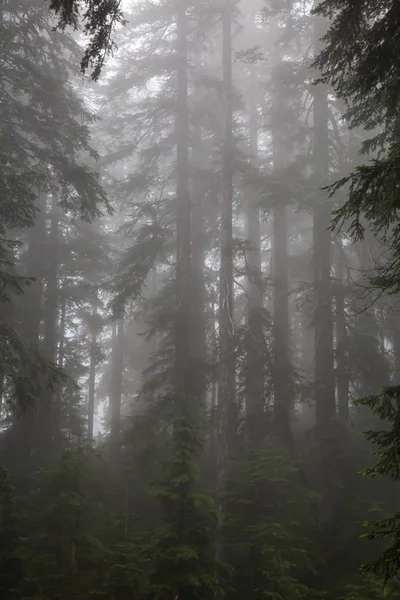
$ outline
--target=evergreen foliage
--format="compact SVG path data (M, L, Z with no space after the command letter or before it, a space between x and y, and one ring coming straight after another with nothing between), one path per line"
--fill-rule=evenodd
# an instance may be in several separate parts
M325 46L314 63L322 70L321 81L331 84L339 98L343 99L347 105L345 117L350 127L362 127L373 134L362 143L362 153L373 154L369 163L356 167L351 174L336 182L330 189L333 194L345 184L349 186L348 200L338 211L335 218L336 224L349 221L351 234L357 239L362 237L364 229L362 216L366 217L370 227L390 248L390 254L376 280L377 286L397 292L397 268L399 249L397 183L397 167L399 155L398 134L398 83L397 40L400 24L397 2L339 2L328 0L317 4L315 12L329 17L331 21L325 40Z
M349 187L347 202L337 211L334 223L350 222L350 234L356 241L363 238L365 230L364 217L373 233L388 246L389 252L372 281L376 287L398 293L398 257L399 253L397 181L399 151L398 144L398 87L397 40L400 23L397 2L338 2L327 0L318 4L315 10L317 14L328 16L331 20L328 32L324 39L325 45L314 64L322 69L322 81L332 85L336 94L346 102L348 109L345 116L351 127L362 127L375 134L363 143L362 152L373 155L370 164L357 166L351 173L330 187L332 195L346 183ZM365 474L371 477L387 475L398 482L398 454L397 449L399 433L397 429L399 388L395 387L384 387L381 394L365 398L358 403L373 410L389 427L389 431L367 431L367 438L376 445L376 453L380 458L374 467L366 469ZM394 544L387 549L371 568L389 578L397 577L398 571L396 539L399 530L398 517L395 515L384 520L366 523L372 529L368 535L370 539L394 539Z
M114 29L119 23L123 23L123 18L120 6L122 0L103 0L99 1L91 0L75 0L71 1L63 0L49 0L51 8L59 18L59 28L64 29L68 26L74 27L75 29L83 23L83 31L90 39L81 62L83 72L89 67L93 67L92 78L98 79L106 58L112 51L114 46L113 39Z
M399 419L399 413L398 402L400 390L398 386L392 386L384 389L381 394L362 399L358 403L371 409L386 425L385 429L376 431L370 430L366 431L366 436L376 447L374 454L378 456L377 462L372 466L365 469L364 475L371 478L386 476L390 477L393 481L398 482L400 478L399 446L400 442ZM366 569L384 576L385 580L390 579L396 579L400 567L398 559L399 551L398 541L400 525L400 516L397 512L387 518L379 521L369 521L365 524L370 530L366 536L371 540L386 540L390 544L385 543L386 548L377 561Z
M398 405L400 377L400 325L396 294L369 296L378 286L396 291L397 255L395 49L396 5L381 3L323 1L319 10L328 15L330 24L312 12L311 2L161 0L157 2L4 0L0 7L0 404L0 595L7 600L204 600L214 598L261 600L395 600L398 596ZM350 232L328 229L333 207L338 221L350 219ZM376 272L375 257L390 250L392 260ZM388 70L377 68L383 51L388 53ZM90 68L94 82L84 80L81 71ZM359 153L360 146L372 156L369 165ZM347 183L350 191L347 204L340 190ZM374 466L370 451L375 447L378 460ZM324 46L319 39L328 28Z
M193 461L202 446L195 427L191 423L194 419L185 413L181 415L175 414L174 418L169 460L163 464L162 475L155 494L160 501L165 514L164 524L156 533L150 555L154 564L150 579L148 593L150 598L161 599L167 597L182 597L195 600L212 598L223 590L223 584L220 577L223 572L222 566L215 561L215 535L217 527L217 516L211 499L207 494L195 492L194 485L198 479Z

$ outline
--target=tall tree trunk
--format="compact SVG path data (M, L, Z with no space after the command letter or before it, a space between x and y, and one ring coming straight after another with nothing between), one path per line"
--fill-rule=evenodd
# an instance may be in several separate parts
M315 391L317 428L322 432L329 430L330 424L336 413L335 397L333 334L333 321L331 271L331 234L329 230L331 219L331 203L324 192L321 192L322 197L319 203L315 206L313 216L313 240L314 254L313 258L314 276L315 311L314 319L315 347ZM316 173L316 186L320 188L329 183L329 113L327 89L322 84L314 87L314 108L313 112L314 128L313 144L314 162ZM320 39L325 32L325 21L317 16L315 22L315 48L317 53L321 47Z
M212 421L211 442L211 448L214 450L213 455L215 455L219 438L217 434L218 428L217 401L218 403L218 380L217 373L214 371L211 384L211 417ZM213 360L218 356L218 342L216 330L217 312L218 301L217 296L213 288L212 287L210 302L210 312L209 317L211 325L211 346L210 350Z
M112 323L112 366L110 398L111 420L111 458L116 465L119 461L121 446L121 416L122 396L123 380L124 358L124 321L121 319Z
M224 110L225 119L224 130L222 176L221 238L219 325L219 344L220 348L219 365L219 385L218 400L219 422L219 459L222 472L227 462L232 448L236 414L235 380L233 276L233 228L232 224L233 214L233 120L232 95L232 4L228 2L223 14L223 76Z
M273 211L274 227L273 231L274 257L273 269L274 289L273 303L274 307L274 321L273 325L274 343L274 369L273 373L274 383L274 405L275 421L282 445L288 450L293 451L293 436L290 424L290 413L293 407L293 384L292 369L289 358L289 336L290 332L289 321L289 292L288 269L288 242L287 219L287 207L279 204Z
M194 370L193 377L196 387L194 391L196 400L201 406L205 405L207 388L206 373L207 349L206 344L206 310L205 303L206 297L204 272L205 260L205 226L204 201L206 190L207 175L203 168L207 161L207 156L202 138L202 130L201 123L198 119L194 126L192 134L192 184L191 241L191 322L192 326L191 335L191 354ZM198 51L195 57L196 70L201 73L201 55ZM198 105L202 100L200 86L196 86L194 94Z
M247 358L246 381L246 409L250 436L253 443L257 443L263 435L263 417L265 399L264 394L264 339L263 316L263 292L261 262L261 240L260 229L259 196L255 189L251 188L248 192L245 205L246 223L246 237L249 244L249 248L246 253L246 259L248 272L247 285ZM256 101L252 98L250 104L249 135L251 157L256 160L258 155L258 117Z
M189 191L189 124L188 101L188 77L187 72L188 46L187 42L188 26L185 1L180 1L177 10L177 106L176 125L177 147L177 252L177 303L176 336L176 361L178 389L178 395L185 404L188 394L188 387L190 383L189 362L190 344L189 340L190 322L191 233L191 207Z
M59 384L56 389L55 399L54 420L53 426L54 430L54 434L55 446L58 447L61 441L62 419L62 388ZM61 305L61 309L59 331L58 356L57 364L60 371L64 370L64 352L65 340L66 318L66 300L64 296Z
M53 194L50 216L50 229L48 241L47 287L46 291L43 346L45 357L50 361L56 363L57 343L58 295L59 244L59 213L57 197ZM49 386L48 382L46 382L42 393L42 400L40 413L41 439L41 451L46 456L53 443L54 401L54 392Z
M28 239L27 258L25 268L25 275L36 279L26 290L22 300L22 313L21 317L22 327L22 335L31 346L37 350L39 349L40 326L43 314L42 306L43 294L43 286L42 279L44 274L43 263L45 259L44 246L46 235L46 194L41 194L38 200L38 211L34 227L28 229ZM35 407L31 405L31 400L22 395L17 402L25 409L23 413L17 417L18 420L15 425L16 433L18 439L17 448L24 466L29 467L33 449L37 439L37 431L40 424L37 411L39 399L37 399ZM32 372L32 379L37 380L39 374Z
M289 353L290 320L289 307L289 272L288 239L287 206L282 200L277 202L273 210L273 278L274 282L273 295L273 304L274 368L273 372L274 388L274 412L276 429L283 447L290 451L294 451L294 444L290 421L290 414L294 404L293 389L293 376ZM275 130L273 138L273 148L274 165L276 169L283 169L285 165L285 153L284 140L279 132Z
M42 315L42 301L43 291L42 278L44 274L43 263L45 258L44 247L46 232L46 197L44 194L39 197L38 204L38 211L34 227L28 229L28 243L27 258L25 272L26 276L37 279L29 285L24 294L23 299L23 307L29 307L29 311L25 309L22 316L23 336L32 346L38 348L39 344L40 326Z
M97 341L97 325L95 319L97 314L93 305L92 310L92 321L90 325L90 357L88 385L88 439L93 442L94 432L95 399L95 389L96 367Z
M393 383L396 385L400 385L400 320L397 315L392 321L393 340L394 352L394 368Z
M222 160L222 191L221 224L220 285L219 312L219 354L217 447L218 457L218 490L220 517L217 556L218 560L224 560L225 548L225 533L222 520L223 506L223 495L228 479L229 464L233 453L234 436L236 431L236 396L234 338L233 260L233 126L232 85L232 17L233 5L229 0L226 4L222 17L223 37L222 49L223 71L224 117L225 115Z
M336 364L337 382L338 404L338 413L340 421L347 424L349 419L349 398L348 339L345 310L345 301L344 260L344 254L340 238L338 238L338 246L336 250L336 262L335 266L336 284L336 293L335 297L336 303Z

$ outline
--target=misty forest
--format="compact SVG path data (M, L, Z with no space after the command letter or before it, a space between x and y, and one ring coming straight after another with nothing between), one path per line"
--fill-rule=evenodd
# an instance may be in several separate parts
M400 600L400 2L393 0L0 0L0 600Z

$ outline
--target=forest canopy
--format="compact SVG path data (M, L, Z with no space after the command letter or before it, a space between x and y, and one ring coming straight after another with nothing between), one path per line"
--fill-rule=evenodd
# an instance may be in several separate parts
M398 44L400 13L396 0L311 2L278 0L2 0L0 10L0 599L16 600L398 600L400 514L397 507L400 470L400 348L398 174Z

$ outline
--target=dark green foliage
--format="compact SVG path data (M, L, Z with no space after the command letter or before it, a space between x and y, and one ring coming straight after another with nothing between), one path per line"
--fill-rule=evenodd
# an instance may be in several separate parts
M192 424L193 418L185 413L175 415L172 425L173 429L169 460L164 464L162 476L156 495L162 505L165 515L165 524L157 531L151 553L154 566L150 578L148 597L157 600L184 598L188 600L204 600L214 597L216 592L220 592L222 583L219 579L218 570L222 573L222 566L215 561L215 537L217 526L217 517L210 497L195 491L194 486L198 478L193 461L201 448L201 444L198 438L198 428Z
M358 404L370 408L387 427L379 431L367 430L366 437L377 447L374 453L378 458L377 463L363 471L365 476L372 478L379 476L387 476L396 482L400 482L400 413L399 406L400 390L399 386L384 388L381 394L360 400ZM377 521L369 521L365 524L371 529L366 536L371 540L387 540L390 544L374 564L365 568L383 575L387 579L396 578L400 570L400 513L397 512L388 518Z
M0 306L0 449L18 492L0 470L0 596L8 600L203 600L225 597L229 600L394 600L400 596L395 586L384 587L378 576L359 574L359 562L373 562L381 546L360 540L363 522L370 521L370 537L394 542L374 568L390 576L397 573L399 514L386 518L390 510L397 510L398 491L392 484L355 475L360 471L399 478L397 416L393 390L386 390L377 403L354 408L350 401L390 383L400 358L386 303L362 306L354 285L330 263L329 288L333 308L340 297L345 341L348 401L345 421L332 420L323 436L314 428L313 382L307 379L307 361L308 325L314 327L318 316L306 302L312 297L312 237L310 211L322 200L313 176L315 161L308 149L314 135L306 114L312 110L311 72L306 66L314 21L301 2L268 2L263 14L274 21L267 35L255 2L242 3L255 18L249 25L238 13L235 42L234 155L234 345L236 364L232 454L217 477L224 448L218 445L218 274L220 243L221 148L224 93L220 77L220 2L188 2L189 160L190 199L192 203L192 271L187 278L188 305L199 303L188 321L196 321L194 343L188 344L189 326L177 340L176 231L176 14L181 2L134 2L130 25L122 29L119 1L65 0L2 1L0 29L0 188L0 283L4 281ZM287 205L289 291L295 291L298 313L289 299L290 359L282 370L291 398L285 398L285 424L293 435L290 452L278 431L274 336L273 279L269 275L271 211ZM396 238L396 142L386 156L356 172L350 194L354 204L343 209L338 218L363 212L389 240ZM251 370L253 326L248 316L249 244L243 224L250 193L256 195L264 210L258 222L262 273L255 274L263 294L255 319L262 338L259 364ZM360 133L352 140L339 116L340 102L329 93L329 171L342 177L353 163ZM85 90L78 76L80 49L67 35L67 26L81 26L90 38L81 66L98 76L116 33L121 50L101 86ZM337 241L343 262L364 270L370 266L344 236ZM100 215L100 205L108 203L93 167L97 156L91 145L101 149L100 171L117 215ZM396 427L363 440L359 430L377 426L371 408ZM257 162L249 152L249 104L254 101L255 135L259 137ZM272 137L285 141L285 163L278 169ZM95 432L102 416L103 425L95 440L87 440L89 404ZM257 412L249 411L250 387L257 374ZM379 464L369 468L370 441L380 448ZM181 341L193 356L176 361L176 347ZM372 151L393 141L378 132ZM386 98L366 94L356 102L371 104ZM94 119L82 98L97 106L101 121ZM382 125L364 105L359 115L369 115L371 126ZM60 20L58 29L47 11L49 4ZM375 251L374 243L364 243L361 254ZM43 347L58 367L40 357ZM329 374L337 378L339 369L334 363ZM338 357L340 345L336 338L332 347ZM330 2L339 11L347 3ZM50 438L42 445L46 427ZM63 370L69 379L58 379Z
M0 592L1 596L4 600L8 600L14 597L13 592L18 585L23 575L23 564L18 555L19 540L21 533L18 527L16 499L15 495L15 491L10 481L9 476L4 467L0 465Z
M4 226L25 227L33 223L35 214L34 199L43 187L60 194L61 205L74 214L90 219L99 213L97 204L106 201L95 172L85 164L89 157L96 157L89 143L89 125L93 118L73 89L68 79L73 71L79 47L68 36L53 30L51 19L41 2L34 1L27 7L21 0L17 2L2 2L2 8L0 55L0 86L2 90L2 124L0 134L0 153L3 157L0 175L8 185L4 187L8 194L2 200L7 219Z
M334 225L350 222L350 233L356 240L362 238L366 228L360 220L365 216L369 226L378 238L390 249L372 282L378 287L398 293L399 226L399 147L398 136L400 87L399 82L398 43L400 32L400 11L397 1L385 0L373 2L362 0L355 2L351 1L323 0L314 11L331 19L328 32L324 39L325 46L316 60L316 65L322 69L322 81L332 85L337 95L347 103L348 108L346 117L351 127L363 127L373 133L372 137L363 143L362 152L375 154L371 163L358 167L349 175L330 187L332 195L344 185L348 185L348 200L336 213ZM368 477L388 476L396 483L399 479L400 451L399 408L398 404L400 389L396 387L385 387L381 394L368 397L357 403L371 409L388 427L382 431L366 431L367 439L376 445L377 463L364 471ZM391 542L379 559L367 568L384 575L386 579L398 576L400 565L399 558L399 514L380 521L368 521L370 531L366 537Z
M16 254L20 246L20 240L10 239L10 230L20 230L34 225L37 213L36 200L44 191L59 195L60 205L70 214L90 220L99 213L99 204L107 201L94 171L84 164L86 157L94 154L90 146L88 125L91 120L91 116L73 90L68 80L79 47L65 35L52 31L52 24L46 9L37 2L31 2L28 7L22 2L6 1L1 4L0 51L1 126L0 131L0 185L2 190L0 206L0 269L1 301L9 300L14 293L22 293L32 279L22 277L16 272L15 263ZM70 60L64 58L69 52Z
M101 502L95 500L96 459L79 439L73 441L62 453L60 457L42 469L35 478L28 504L24 498L20 503L24 512L24 527L27 534L20 539L18 555L25 564L25 576L19 587L19 592L23 598L49 598L58 597L67 599L84 598L87 593L95 593L100 589L104 575L101 565L105 565L108 553L99 536L106 530L108 518L102 508Z
M6 1L1 3L0 36L0 93L1 97L0 158L0 182L2 191L0 205L0 299L2 304L0 317L1 337L1 376L4 405L9 409L17 406L23 410L37 403L44 381L51 388L56 381L60 382L60 369L51 364L54 357L47 356L45 361L38 351L38 339L24 339L26 332L19 322L19 315L15 308L15 296L23 293L29 285L41 287L29 271L22 277L20 261L23 254L25 229L34 227L37 221L44 221L45 217L38 211L46 211L46 198L62 207L70 219L78 218L88 221L101 214L100 205L109 206L96 172L89 166L97 157L91 146L89 125L93 122L93 117L76 91L74 76L79 47L70 37L54 29L54 23L42 2ZM45 256L39 255L30 259L42 273L47 269L40 264ZM35 312L31 319L41 318ZM52 256L57 249L51 248ZM28 306L35 311L38 307ZM20 306L25 300L18 300Z
M63 29L69 25L76 29L83 22L83 31L89 38L89 42L85 51L81 64L83 72L89 67L93 67L92 77L96 80L99 76L107 55L111 53L114 47L113 38L114 29L118 23L123 23L123 16L120 8L121 0L48 0L50 3L50 9L54 11L59 18L59 26Z
M51 387L57 384L65 383L66 379L62 371L43 357L37 350L19 336L13 328L6 322L0 322L0 375L3 381L3 393L6 406L11 412L17 408L20 413L34 406L42 388L43 380Z
M386 584L380 579L372 575L367 575L369 576L360 577L353 583L346 586L346 592L344 596L339 598L338 600L379 600L386 598L389 600L397 600L400 591L397 583L392 583Z
M275 600L282 600L289 597L295 599L313 597L314 593L301 581L301 577L313 568L310 552L311 547L307 538L311 533L313 519L310 510L316 495L298 485L298 467L292 459L280 454L279 449L272 447L257 452L242 450L242 456L234 462L227 486L226 523L228 544L226 551L234 571L233 591L227 597L240 599L245 595L251 582L252 598L256 600L268 597Z
M398 3L394 0L379 0L375 2L346 0L342 2L335 0L326 0L318 4L315 12L331 19L328 32L324 39L326 44L314 63L322 70L321 80L332 85L336 94L347 103L346 119L351 127L363 127L373 135L362 144L362 153L374 153L372 162L358 167L348 176L335 183L330 189L333 194L344 185L348 186L348 200L337 212L334 224L350 221L350 233L356 237L362 237L364 230L361 219L364 215L377 236L390 246L390 252L375 283L382 287L398 291L398 263L400 238L398 222L399 201L398 192L399 183L398 172L399 148L398 135L400 90L399 85L398 41L400 33L400 15Z

